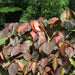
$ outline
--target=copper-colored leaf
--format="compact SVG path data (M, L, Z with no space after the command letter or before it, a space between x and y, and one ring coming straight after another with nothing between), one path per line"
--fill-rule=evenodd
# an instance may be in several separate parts
M19 46L14 46L11 52L11 57L16 55L20 53L21 51Z
M30 71L31 71L32 62L30 61L29 61L24 68L24 75L25 75Z
M10 55L13 47L9 46L5 46L3 49L3 54L6 59L7 59L8 55Z
M17 63L13 63L9 65L8 69L9 75L16 75L16 74L18 71L19 65Z
M33 31L30 32L30 33L33 38L33 41L36 41L38 38L38 34Z
M19 25L18 32L20 32L30 23L27 23L29 22L25 23L20 26Z
M48 73L46 72L42 72L42 75L48 75Z
M10 33L15 35L17 32L18 26L19 28L19 23L15 22L17 23L10 23L9 26L9 31Z
M36 20L34 20L34 26L36 31L40 31L42 30L38 27L40 27L40 23Z
M53 24L54 23L59 19L56 17L54 17L50 19L49 22Z
M32 59L33 61L37 61L39 58L39 51L38 50L34 50L32 54Z
M24 59L28 61L31 59L31 54L28 52L27 52L23 54Z
M46 37L44 33L45 32L38 32L39 36L39 40L41 43L41 44L45 42L46 41Z
M48 55L53 51L56 44L55 38L54 38L48 43L49 42L45 42L42 46L42 48L41 48L44 53Z
M9 29L8 27L7 27L3 29L1 33L1 38L4 38L8 36L9 32L8 28Z
M24 43L19 46L22 53L24 53L28 52L30 47L29 44L25 43Z
M72 47L69 47L65 49L65 52L67 56L71 58L72 57L74 52Z
M61 75L61 69L59 68L57 68L54 74L55 75Z
M40 24L38 20L35 20L31 22L32 29L37 32L38 31L43 31L43 28Z
M35 74L37 67L37 62L35 60L33 63L32 61L32 66L31 67L33 74Z
M56 38L56 43L58 43L61 38L61 35L58 35Z
M15 62L18 63L19 67L19 71L23 71L24 65L17 59L15 59Z
M0 56L3 61L4 59L3 54L4 53L0 52Z
M46 72L48 72L52 69L50 67L46 67Z
M65 52L65 45L64 41L61 45L60 50L62 55L65 55L64 50Z
M40 72L40 74L43 70L42 66L40 65L38 65L38 69Z
M53 69L56 70L58 63L58 58L55 56L53 59L52 65L53 63Z
M46 58L42 58L39 62L39 63L42 67L43 68L47 65L48 61L48 59Z
M19 43L20 41L18 37L18 36L13 37L11 36L10 40L10 44L14 46L15 45Z

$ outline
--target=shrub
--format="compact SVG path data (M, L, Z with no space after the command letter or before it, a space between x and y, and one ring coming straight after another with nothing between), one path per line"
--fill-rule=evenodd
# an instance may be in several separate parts
M5 43L0 45L0 64L4 69L8 71L9 75L14 75L18 74L25 75L34 75L32 74L39 75L56 75L71 74L71 71L74 71L75 65L75 60L74 62L75 56L75 43L74 34L71 30L71 29L67 31L63 25L61 24L65 24L69 22L70 22L71 18L73 19L72 15L71 17L72 12L71 10L65 10L66 14L67 12L67 11L71 14L69 15L68 16L68 20L66 23L66 19L64 20L61 18L54 17L49 20L48 20L43 17L41 17L36 20L31 20L25 23L20 26L19 25L18 23L12 23L7 27L2 30L1 37L3 38L8 37L8 38ZM66 18L65 13L62 12L61 17L64 17L62 16L63 14L65 19ZM64 34L67 32L68 32L68 34ZM70 37L69 35L70 33Z

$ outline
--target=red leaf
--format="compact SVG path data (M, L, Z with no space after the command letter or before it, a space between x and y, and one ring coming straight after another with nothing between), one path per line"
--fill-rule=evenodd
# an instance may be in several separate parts
M49 22L53 24L59 19L56 17L54 17L50 19Z
M35 30L34 23L34 21L31 21L31 25L33 30Z
M33 41L36 41L38 38L37 32L36 34L33 30L30 32L30 33L33 38Z
M19 25L18 32L20 32L28 25L29 25L28 21L27 23L25 23L20 26Z
M58 43L61 38L61 35L58 35L56 38L56 43Z
M46 72L48 72L52 69L50 67L46 67Z
M38 20L35 20L31 22L32 29L37 32L38 31L43 31L43 29Z
M38 21L36 20L34 20L34 26L36 31L41 31L41 29L39 27L40 25Z

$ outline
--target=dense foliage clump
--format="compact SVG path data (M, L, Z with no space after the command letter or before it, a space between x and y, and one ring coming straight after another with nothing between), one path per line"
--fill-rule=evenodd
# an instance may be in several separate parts
M0 45L0 68L3 70L7 71L9 74L10 75L34 75L32 74L39 75L68 75L73 74L75 70L74 71L75 65L75 33L74 35L75 29L74 30L75 24L75 13L71 10L66 10L61 13L60 19L56 17L54 17L48 20L44 17L41 17L36 20L29 20L29 21L25 23L20 26L19 25L18 23L12 23L8 26L2 30L1 37L3 38L7 37L8 38L5 42L5 43Z

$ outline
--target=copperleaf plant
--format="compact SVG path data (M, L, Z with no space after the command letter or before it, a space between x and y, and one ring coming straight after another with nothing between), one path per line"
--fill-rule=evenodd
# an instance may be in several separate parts
M75 64L74 66L75 60L75 41L74 37L75 37L73 33L72 34L73 38L69 36L70 37L66 38L66 34L65 34L68 30L69 29L64 29L66 28L62 25L66 19L63 19L63 17L65 17L65 14L67 11L68 15L66 16L68 20L70 15L71 17L70 22L72 18L75 25L75 18L71 16L74 14L75 17L75 13L69 10L65 10L61 15L61 19L54 17L48 20L45 18L41 17L36 20L31 20L26 23L22 24L21 26L17 23L12 23L7 27L2 30L1 37L3 38L8 37L4 44L0 45L0 66L2 66L7 72L8 70L9 75L61 75L65 74L67 75L71 74L70 71L74 71ZM69 20L65 22L69 22ZM63 14L64 16L62 16Z

